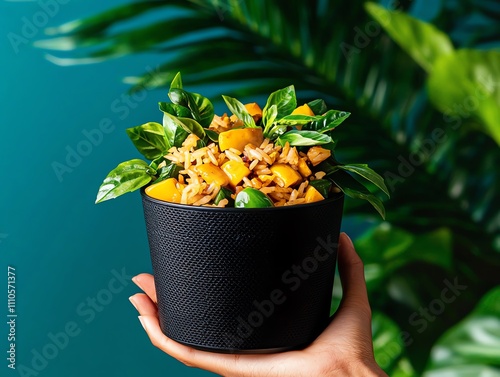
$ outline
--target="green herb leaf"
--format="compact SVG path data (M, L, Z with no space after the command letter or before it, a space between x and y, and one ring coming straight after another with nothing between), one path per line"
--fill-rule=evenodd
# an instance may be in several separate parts
M235 208L262 208L273 207L274 205L271 199L265 194L259 190L254 188L247 187L238 193L235 199Z
M148 184L156 173L147 163L139 159L134 159L119 164L116 168L111 171L104 180L99 189L96 200L96 203L98 203L115 198L126 193L134 191Z
M152 183L157 183L169 178L177 178L179 174L180 170L182 170L184 166L180 166L170 161L165 165L157 171L158 178Z
M203 127L208 127L211 123L213 119L214 115L214 111L213 104L205 97L199 94L195 93L191 93L179 88L173 88L168 92L169 97L174 104L180 105L188 108L191 112L192 118L198 122Z
M288 115L297 107L297 103L295 91L294 87L295 86L291 85L287 87L274 92L269 96L266 104L263 110L263 116L262 120L263 122L264 128L266 128L273 123L275 119L280 119ZM274 118L271 116L275 114L269 112L270 108L274 105L276 105L277 114Z
M181 74L179 71L175 76L171 83L170 88L170 90L175 89L183 89Z
M274 122L278 114L277 104L270 106L266 111L266 121L261 122L264 125L263 136L271 140L275 140L279 136L283 134L286 130L286 125L280 125L276 130Z
M244 105L236 99L223 95L222 96L230 111L236 116L243 121L245 127L250 128L256 128L258 127L255 123L254 119L246 109Z
M322 133L332 130L338 126L350 116L350 113L348 112L336 110L329 110L322 116L318 119L310 123L304 125L302 129L305 130L311 130L316 131Z
M205 131L201 125L195 120L188 118L178 118L178 119L182 124L182 128L183 126L184 130L197 136L202 140L205 136Z
M179 121L177 117L174 116L167 112L164 112L163 121L163 127L165 131L166 136L171 146L180 147L186 138L190 133L184 129L184 125Z
M234 200L230 197L233 193L231 190L225 187L221 187L221 188L218 193L214 199L214 205L218 205L220 201L224 199L228 199L228 205L225 206L228 207L233 207L234 205Z
M322 119L322 116L297 115L289 115L277 120L275 123L277 124L290 126L305 125L309 123L314 121L318 121Z
M217 143L218 141L219 135L218 133L214 131L209 129L205 129L206 136L212 141Z
M320 179L316 180L310 180L309 185L313 186L315 189L319 191L321 195L325 198L328 198L332 185L332 182L326 179Z
M331 137L327 135L318 132L312 131L292 130L287 132L278 138L277 141L278 144L283 146L287 142L289 142L291 146L311 146L324 144L331 143L332 141Z
M389 191L385 184L384 179L380 175L370 168L369 168L367 164L348 164L344 165L337 165L338 168L347 171L354 173L373 183L379 188L389 197L390 197Z
M321 115L325 113L328 110L325 101L321 99L317 99L308 103L309 108L313 111L313 113L317 115Z
M139 152L145 157L150 160L153 160L166 154L171 146L166 136L164 128L160 123L150 122L140 126L129 128L126 131L129 137L136 147Z
M191 115L191 111L186 107L180 105L164 102L159 102L159 108L162 112L166 112L174 116L181 117L190 117Z

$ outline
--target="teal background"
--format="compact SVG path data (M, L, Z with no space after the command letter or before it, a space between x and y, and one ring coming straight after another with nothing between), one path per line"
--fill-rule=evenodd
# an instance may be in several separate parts
M139 290L129 281L99 312L86 304L87 298L96 296L109 301L104 290L113 278L112 270L132 275L151 270L141 204L138 193L97 206L93 204L100 183L110 169L137 153L124 132L125 128L160 119L156 104L164 95L160 91L148 92L144 99L124 117L125 110L117 111L110 106L129 88L121 79L132 72L141 73L148 65L155 67L154 56L129 57L101 64L70 67L56 66L45 59L43 50L22 44L17 55L8 41L8 32L20 34L24 16L30 18L41 9L37 2L13 2L1 1L0 6L0 21L2 78L0 103L3 135L0 139L1 199L0 242L0 304L3 324L0 328L0 376L33 375L43 377L78 376L208 376L212 374L186 367L153 347L139 323L136 312L127 298ZM5 357L8 346L5 320L7 300L7 265L15 266L17 275L17 368L23 365L32 368L33 350L40 352L50 343L49 333L59 334L69 322L75 322L80 330L43 369L32 374L8 369ZM96 129L103 118L111 119L115 127L70 173L63 173L61 183L52 168L54 162L65 164L68 146L74 149L85 138L81 131ZM74 0L60 6L59 12L47 22L47 27L56 26L69 20L93 14L121 2L114 0L103 3ZM41 29L32 41L43 37Z

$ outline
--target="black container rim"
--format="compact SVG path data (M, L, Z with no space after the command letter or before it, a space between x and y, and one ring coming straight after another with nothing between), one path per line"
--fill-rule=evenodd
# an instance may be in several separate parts
M276 207L258 208L246 208L224 207L218 207L196 206L169 202L157 199L151 197L145 193L145 187L141 188L141 196L146 200L156 204L179 209L193 211L231 213L249 213L253 212L284 211L297 210L300 208L312 208L324 206L343 199L344 197L344 192L334 193L332 197L312 203Z

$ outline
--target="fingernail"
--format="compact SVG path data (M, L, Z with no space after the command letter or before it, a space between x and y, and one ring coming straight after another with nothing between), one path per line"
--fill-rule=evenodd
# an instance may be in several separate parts
M134 296L130 296L129 299L129 300L136 310L139 311L138 308L137 304L136 304Z
M145 331L147 332L146 320L142 316L138 316L138 320L139 319L142 326Z
M353 243L350 237L344 232L342 234L344 235L344 239L345 238L348 240L349 246L354 247Z
M136 284L142 291L143 289L140 284L138 280L137 276L135 276L130 280L132 280L134 284Z

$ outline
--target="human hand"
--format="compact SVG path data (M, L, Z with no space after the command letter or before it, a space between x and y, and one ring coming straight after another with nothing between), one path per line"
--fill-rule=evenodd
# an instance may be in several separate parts
M284 376L288 377L333 376L387 376L378 366L374 360L371 327L371 311L368 300L363 265L349 237L343 232L340 237L338 256L339 271L343 288L343 297L339 308L330 324L318 338L306 348L302 350L271 354L248 355L234 354L221 354L197 350L181 344L165 336L160 329L156 301L156 292L152 274L139 274L132 280L145 292L131 296L130 300L140 314L139 318L153 345L190 367L201 368L228 377L257 377L261 376L272 377Z

